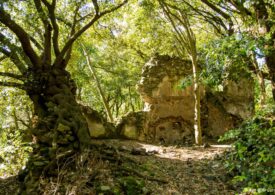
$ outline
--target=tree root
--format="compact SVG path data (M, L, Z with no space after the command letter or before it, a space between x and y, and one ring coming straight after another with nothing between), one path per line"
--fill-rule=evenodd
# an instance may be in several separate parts
M130 163L135 165L135 167L140 165L141 163L137 160L127 155L131 155L130 152L131 151L120 151L115 148L106 146L105 147L97 148L95 149L98 149L100 159L102 160L106 160L112 163L114 163L117 165L112 167L113 171L122 172L129 174L135 175L146 180L148 180L165 184L170 183L167 180L158 178L143 174L138 171L128 167L122 166L123 163L130 162Z

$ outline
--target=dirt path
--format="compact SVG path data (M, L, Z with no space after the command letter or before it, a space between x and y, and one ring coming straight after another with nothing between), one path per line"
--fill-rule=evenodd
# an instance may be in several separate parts
M136 194L160 194L167 195L171 194L175 195L179 194L198 195L204 195L211 194L216 195L220 194L224 195L231 194L235 194L228 184L229 178L225 177L225 172L219 160L214 160L231 146L227 145L212 145L206 148L202 147L179 147L169 146L169 147L146 144L134 141L125 141L109 140L103 144L111 145L119 151L119 153L136 162L136 163L122 161L121 167L127 167L128 175L135 175L140 178L145 180L144 190ZM126 193L127 194L135 194L134 192Z
M224 195L237 194L229 185L229 179L226 175L222 165L217 157L231 146L213 145L209 147L185 147L165 146L146 144L140 142L127 140L93 140L94 149L88 152L88 158L91 163L89 163L74 173L74 176L78 175L77 179L73 180L69 169L63 170L63 180L61 181L67 190L58 194L68 194L72 195L93 194L107 195L111 194L118 195L122 194L129 195L149 194L156 195ZM0 180L0 195L5 194L14 194L17 190L12 188L18 188L19 184L14 176L10 178ZM52 179L48 186L57 186ZM50 189L43 194L52 194Z

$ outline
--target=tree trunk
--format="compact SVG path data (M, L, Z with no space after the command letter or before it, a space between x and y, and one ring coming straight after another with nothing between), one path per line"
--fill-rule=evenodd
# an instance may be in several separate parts
M131 86L128 86L129 98L129 103L133 113L134 111L135 113L135 109L134 104L132 98L131 90Z
M56 176L57 160L68 155L79 151L80 147L89 143L89 136L87 124L79 106L75 100L76 90L75 83L71 80L70 75L67 71L60 69L52 69L50 70L40 70L30 71L29 80L25 83L28 88L27 92L34 105L35 115L33 119L34 125L32 132L35 138L35 146L32 154L29 160L24 178L25 189L22 190L27 194L40 194L38 183L39 179L42 174L46 177Z
M194 111L194 121L195 139L195 143L198 145L202 145L202 132L201 128L200 103L200 98L201 100L200 93L200 87L199 82L197 61L196 57L192 56L191 58L193 67L193 74L194 92L194 98L195 102Z
M275 50L274 48L275 44L274 39L275 41L275 33L273 29L273 24L274 23L270 22L273 16L268 13L267 6L263 0L259 0L259 2L253 4L255 12L256 19L259 26L259 27L264 29L264 35L270 34L271 38L269 40L265 45L265 46L267 49L266 54L266 58L265 56L267 66L269 70L269 73L271 81L273 98L274 102L275 100Z
M101 86L100 81L97 75L97 73L95 69L92 65L91 60L87 52L84 48L84 45L83 47L84 55L85 55L88 66L91 73L96 83L97 89L102 100L103 105L105 109L107 115L110 121L110 122L114 122L114 121L110 107L106 99L105 93L104 92Z

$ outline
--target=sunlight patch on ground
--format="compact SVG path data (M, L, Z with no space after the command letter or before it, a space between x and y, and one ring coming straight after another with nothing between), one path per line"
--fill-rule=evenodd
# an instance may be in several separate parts
M155 155L161 158L176 159L183 161L195 160L195 161L199 160L208 159L212 159L217 155L222 154L225 150L230 148L232 146L228 145L210 145L212 146L208 148L198 147L181 147L169 146L167 147L163 146L159 146L141 143L139 144L147 151L145 152L153 153L157 154Z

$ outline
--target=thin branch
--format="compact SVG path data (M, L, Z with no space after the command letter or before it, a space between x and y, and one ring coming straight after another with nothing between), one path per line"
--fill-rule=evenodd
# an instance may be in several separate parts
M66 53L70 48L72 45L76 40L78 38L90 27L98 20L102 17L107 14L115 11L120 8L128 2L128 0L124 0L122 3L108 10L102 12L97 15L95 15L91 21L85 25L78 31L68 40L63 48L60 53L60 55L58 55L54 63L54 66L62 66L62 61Z
M33 44L38 48L36 49L43 50L43 48L40 44L34 37L30 36L30 39Z
M48 0L42 0L42 1L47 8L49 13L49 15L53 28L53 36L52 38L54 50L56 56L58 56L60 52L58 41L59 33L59 27L57 23L55 12L56 6L56 0L53 0L51 5L46 1Z
M47 19L47 17L42 7L41 2L40 0L34 0L34 2L37 12L39 16L39 17L44 25L45 30L46 29L49 23Z
M11 59L11 60L17 67L22 74L24 74L25 73L27 69L26 70L25 64L22 63L18 55L18 54L22 57L26 64L27 64L31 67L32 65L28 58L22 50L22 48L15 45L11 43L11 42L4 34L0 33L0 43L1 43L6 46L0 47L0 52L4 54L6 56ZM7 50L8 47L11 50Z
M227 2L228 2L232 5L238 10L239 10L241 14L243 14L251 16L252 14L248 9L243 6L244 5L239 2L234 0L227 0Z
M218 17L215 15L209 12L202 10L200 10L200 14L207 20L212 20L213 22L214 24L214 22L218 24L226 31L228 31L227 27L226 25L220 17Z
M10 59L22 74L24 74L27 70L24 65L19 58L17 54L18 53L12 52L11 52L1 47L0 48L0 52L2 53L9 58L10 58Z
M99 13L99 8L97 0L92 0L92 2L94 6L96 15L100 14Z
M44 11L42 7L41 2L40 0L34 0L34 3L40 19L41 19L42 23L43 23L45 32L44 33L44 51L42 55L42 62L43 66L49 66L51 62L51 31L52 29L50 24Z
M4 76L12 78L19 80L24 80L25 77L22 75L17 75L12 73L4 72L0 72L0 76Z
M56 18L58 22L59 21L63 23L67 26L71 28L72 28L72 24L73 25L70 21L66 21L64 18L60 17L57 16ZM78 19L78 21L79 21L79 20Z
M204 18L203 20L207 21L209 23L216 29L218 33L223 35L222 31L219 29L215 23L216 23L222 26L222 28L226 31L228 31L227 26L226 26L221 18L216 16L217 15L213 15L211 12L207 11L197 8L196 8L193 6L188 2L184 0L182 0L183 2L184 3L189 7L196 13ZM169 6L171 6L170 4Z
M19 119L18 118L18 122L22 123L21 124L29 129L32 129L32 124L29 124L24 121L25 120Z
M29 58L33 65L37 67L41 65L40 61L38 56L34 50L31 45L29 36L25 30L22 27L12 20L10 15L3 10L3 8L0 8L0 13L1 17L0 18L0 22L2 23L6 26L13 32L15 33L15 34L18 38L21 44L24 51Z
M4 55L5 56L0 57L0 62L8 58L8 57Z
M197 15L192 15L194 18L205 21L206 22L213 26L215 30L217 33L218 34L224 36L226 35L222 32L222 31L220 27L219 25L218 27L218 23L214 22L213 21L211 18L202 16L201 14L195 14ZM203 28L200 29L203 30L209 33L210 31L211 30L207 30Z
M73 35L75 32L76 25L78 21L77 18L78 12L80 8L80 4L79 3L76 7L76 9L74 11L75 15L74 13L73 22L71 28L70 37L73 36Z
M13 82L10 82L0 81L0 86L11 87L13 87L24 90L27 88L22 84L17 83Z
M214 11L219 14L225 19L227 20L229 25L228 33L230 36L233 32L233 28L232 30L233 25L233 21L231 19L230 15L228 15L228 14L224 12L216 6L209 1L207 0L200 0Z
M77 15L80 8L80 4L79 3L76 7L75 11L73 12L75 13L73 19L72 27L71 28L70 37L72 37L75 33L76 26L77 22ZM71 55L73 44L72 44L66 53L64 63L65 67L71 57Z
M209 1L207 0L200 0L214 11L221 15L222 17L228 20L232 23L230 15L228 15L228 14L224 12L216 6Z
M87 15L81 17L76 21L78 22L82 21L87 18L93 16L93 14L92 13L88 13L90 14L85 14Z
M176 38L186 46L188 45L188 41L187 40L185 36L184 38L184 32L183 34L179 28L177 28L177 26L174 21L171 17L173 15L170 10L168 6L166 6L168 5L162 2L160 2L160 6L161 5L163 10L165 11L166 15L168 18L173 27L173 28L176 32L176 36L177 34ZM187 47L186 48L187 50Z

